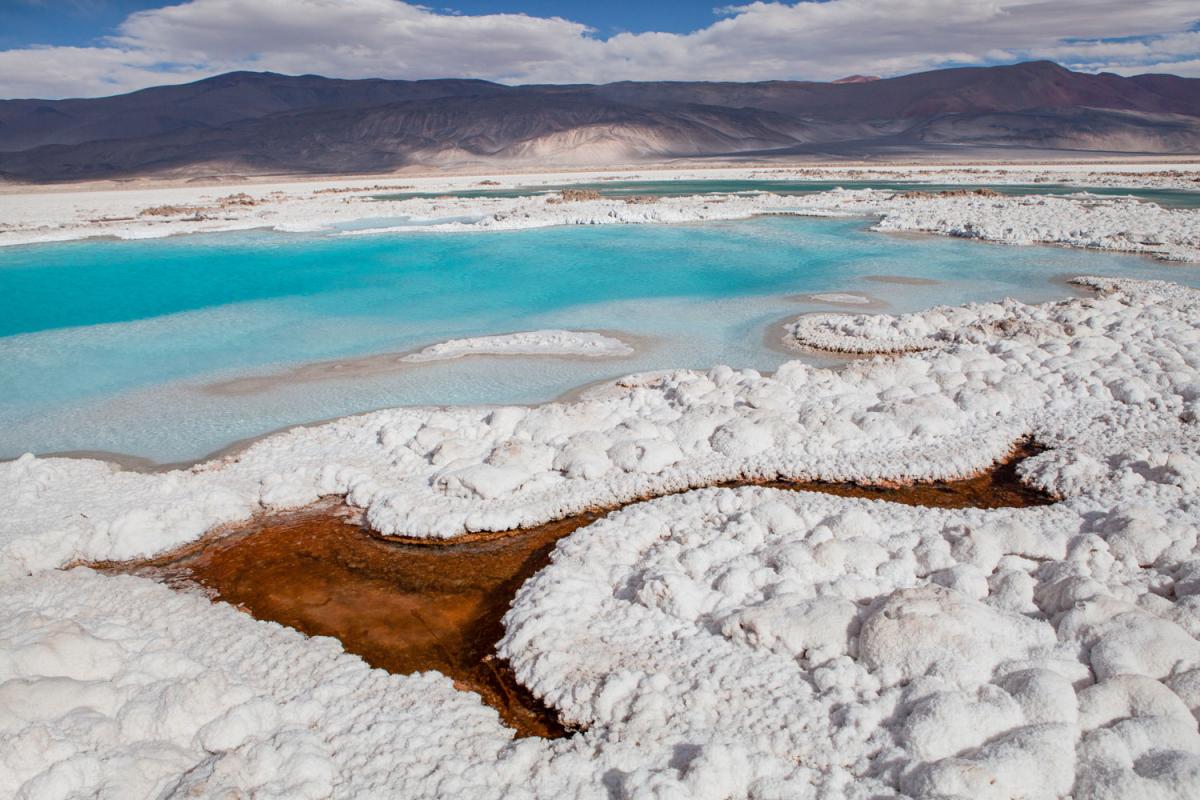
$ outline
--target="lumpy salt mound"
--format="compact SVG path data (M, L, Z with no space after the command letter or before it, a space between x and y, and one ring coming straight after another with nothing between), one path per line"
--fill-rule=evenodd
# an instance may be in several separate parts
M670 796L817 796L1060 797L1162 796L1185 797L1200 791L1200 737L1197 733L1200 604L1168 600L1177 567L1169 560L1147 569L1115 561L1099 522L1069 503L1037 510L945 511L754 489L700 491L631 508L581 531L560 545L550 566L524 586L513 605L501 647L521 680L594 735L689 748L689 763L648 766L621 776L622 797L658 790ZM1178 532L1196 512L1183 501L1163 521ZM721 783L713 787L710 758L726 765Z

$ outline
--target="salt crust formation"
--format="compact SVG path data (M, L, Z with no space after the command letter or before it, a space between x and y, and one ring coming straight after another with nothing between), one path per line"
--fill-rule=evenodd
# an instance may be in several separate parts
M1004 197L960 192L948 194L867 190L830 192L790 197L761 192L665 197L652 204L629 203L619 197L556 202L562 195L532 195L514 198L448 197L376 200L368 188L334 193L294 184L283 189L272 186L246 189L249 204L223 204L217 193L193 188L63 194L0 195L0 246L107 236L128 239L158 238L174 234L271 228L287 232L329 232L332 226L380 219L379 227L343 232L339 235L527 229L563 225L674 223L739 219L765 214L879 217L876 230L924 232L1015 244L1054 244L1144 253L1168 260L1200 261L1200 210L1166 209L1130 198L1088 195ZM765 178L927 180L946 182L1045 183L1067 181L1084 186L1200 189L1194 169L1161 173L955 169L837 172L819 170L684 174L681 178ZM526 176L525 185L562 181L566 176ZM175 216L143 213L175 206L182 210ZM453 188L443 182L426 187ZM405 219L400 227L386 220Z
M512 355L547 355L597 357L617 357L632 354L634 349L618 338L594 332L559 330L538 330L532 331L449 340L432 345L400 358L406 362L423 362L449 360L470 356L491 355L495 356Z
M428 218L482 215L477 221L359 230L344 235L365 235L420 231L516 230L565 225L678 223L740 219L775 214L802 216L879 216L873 230L892 232L921 232L1019 245L1048 244L1149 254L1165 260L1200 261L1200 210L1170 209L1128 198L1036 196L1012 197L953 194L916 195L865 189L833 191L799 197L760 193L664 198L653 205L632 205L606 198L547 206L541 198L460 198L408 201L413 218Z
M807 317L791 334L811 346L896 352L833 371L791 362L771 377L726 368L661 374L608 399L528 409L391 410L280 434L229 460L157 476L120 472L101 462L27 458L0 466L0 794L22 797L97 796L711 797L1180 798L1200 796L1200 501L1200 293L1169 284L1085 278L1097 296L1041 305L994 303L894 317ZM512 740L495 713L436 674L393 676L371 670L327 639L313 639L142 579L55 568L73 560L144 556L193 540L214 525L344 492L382 532L437 536L529 525L579 510L733 478L788 476L867 481L954 477L981 469L1029 434L1051 449L1023 463L1023 478L1064 498L1054 506L1001 510L935 510L767 489L707 489L636 504L563 540L550 565L518 591L499 648L522 681L585 731L562 741Z

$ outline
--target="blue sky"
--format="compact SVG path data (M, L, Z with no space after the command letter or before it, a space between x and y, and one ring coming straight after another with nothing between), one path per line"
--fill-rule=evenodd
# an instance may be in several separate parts
M75 45L91 43L99 36L113 31L131 12L167 4L148 0L40 0L0 0L0 47L9 48L38 44Z
M708 26L717 17L716 8L723 3L698 0L599 0L592 2L572 0L462 0L458 2L426 3L432 9L474 15L497 13L521 13L541 17L563 16L590 25L601 38L625 31L639 32L656 31L686 33ZM0 0L0 49L42 44L59 45L86 45L114 32L130 13L175 4L161 0Z
M438 5L389 0L131 0L0 0L0 97L64 97L115 94L157 84L185 82L233 70L264 70L355 78L476 77L508 83L605 82L619 80L831 80L851 74L894 75L935 68L1048 59L1080 71L1130 73L1163 72L1200 77L1200 5L1194 0L847 0L721 3L660 0L443 0Z
M718 1L689 0L595 0L591 2L576 0L549 0L496 2L489 0L474 0L468 2L446 3L445 7L465 14L478 14L503 12L524 13L536 16L562 16L582 22L596 29L598 34L604 36L625 31L639 32L656 31L686 33L706 27L717 18L716 7L729 4Z

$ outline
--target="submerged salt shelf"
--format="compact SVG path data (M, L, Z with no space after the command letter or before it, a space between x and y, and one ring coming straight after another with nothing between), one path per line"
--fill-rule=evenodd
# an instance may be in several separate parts
M790 357L769 332L773 323L804 310L829 310L828 302L796 303L796 293L885 297L894 312L1011 295L1034 301L1069 293L1053 279L1064 274L1097 273L1188 279L1188 271L1142 258L1050 248L1008 248L937 238L893 237L867 231L863 220L764 218L702 225L551 229L465 236L424 234L342 238L257 232L126 242L101 241L0 249L0 382L8 388L0 403L0 457L79 450L127 453L165 462L199 458L232 442L289 425L401 404L541 403L590 382L637 371L725 364L771 371ZM638 337L637 353L624 357L576 360L510 356L500 362L469 358L366 372L351 368L321 381L292 380L296 365L416 350L444 341L522 329L610 330ZM893 274L937 283L883 285L863 278ZM218 390L233 381L259 388L234 394ZM80 291L60 292L66 280Z
M558 330L540 330L451 340L434 344L400 358L401 362L416 363L451 360L476 356L521 356L540 355L593 358L610 358L632 355L635 348L618 338L594 332Z

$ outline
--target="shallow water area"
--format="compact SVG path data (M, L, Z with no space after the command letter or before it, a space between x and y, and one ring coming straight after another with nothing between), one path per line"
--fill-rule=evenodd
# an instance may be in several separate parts
M329 226L329 230L341 233L348 233L386 228L398 228L457 223L470 224L478 221L481 216L462 216L444 217L431 219L404 216L400 217L366 217L338 223Z
M839 359L783 350L768 332L781 320L808 311L854 309L811 299L816 294L854 294L881 300L867 309L894 312L1010 296L1033 302L1066 295L1061 275L1102 274L1196 282L1195 270L1139 257L1046 247L1007 247L953 239L873 233L863 220L773 217L711 224L577 227L472 234L404 233L366 237L259 232L199 235L148 241L92 241L5 248L0 257L0 457L82 451L122 453L162 462L194 461L240 440L297 424L399 405L533 404L554 400L579 386L635 372L725 364L771 371L793 357L833 366ZM401 354L449 339L540 329L608 331L635 344L633 355L599 359L534 356L484 356L367 370L333 368L383 354ZM289 380L299 366L332 364L320 380ZM232 394L211 390L230 381L260 389ZM898 276L902 282L877 283L879 276Z
M691 180L628 180L490 189L472 189L443 192L408 192L377 195L376 199L392 200L413 198L460 197L514 197L559 191L565 188L592 190L611 197L649 196L654 197L681 196L706 193L769 192L784 195L803 195L831 191L839 188L851 190L874 189L889 191L908 191L917 190L930 192L987 189L1006 195L1064 195L1084 192L1105 197L1130 196L1168 208L1200 208L1200 191L1113 187L1088 187L1049 183L1012 184L922 182L917 180L899 181L873 180L816 180L756 179L729 180L695 179Z
M377 537L359 523L351 509L327 501L305 510L271 515L229 530L219 531L176 552L147 561L96 565L104 571L146 576L185 591L200 587L209 597L235 605L258 619L275 621L313 636L331 636L373 666L401 674L435 669L451 677L459 688L478 692L520 736L562 737L568 733L556 714L516 681L509 666L495 657L495 643L504 635L502 620L521 584L549 563L556 541L618 509L596 509L525 530L469 535L448 541ZM1040 449L1026 442L1018 446L1011 457L976 476L967 479L888 486L778 480L754 485L940 508L1028 507L1050 503L1053 499L1019 482L1016 465ZM751 485L742 480L725 486Z

